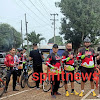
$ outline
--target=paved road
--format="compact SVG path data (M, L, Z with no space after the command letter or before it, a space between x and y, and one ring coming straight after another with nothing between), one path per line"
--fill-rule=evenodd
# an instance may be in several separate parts
M8 93L6 93L2 96L0 100L51 100L52 99L50 95L50 91L48 92L43 92L43 90L42 89L38 90L34 89L36 88L31 89L27 87L23 89L22 90L20 86L16 86L18 87L16 88L20 90L17 92L13 92L12 89L11 83L8 90ZM60 89L59 88L59 92L63 95L57 96L56 100L66 100L64 99L71 100L79 100L83 99L81 100L90 99L98 99L95 97L93 97L89 94L90 89L90 85L89 87L90 83L88 81L85 86L85 94L89 93L88 94L90 95L85 96L87 97L82 97L82 98L78 96L72 95L71 95L68 97L65 96L65 92L64 87ZM78 92L80 92L80 85L76 83L75 84L75 90ZM69 84L69 89L68 89L70 93L71 88L70 90L70 82ZM96 93L98 93L98 90L95 90Z
M50 100L52 99L50 95L50 91L48 92L43 92L43 91L42 89L38 90L34 89L36 88L31 89L27 87L26 86L23 90L20 86L15 87L20 90L16 92L14 91L12 91L12 81L11 81L8 89L8 93L5 93L0 99L1 100ZM91 90L90 87L90 82L87 82L85 85L85 94L87 94L83 97L75 96L76 95L71 95L68 97L65 96L65 91L64 87L59 89L59 92L62 94L59 96L57 96L56 100L67 100L65 99L70 100L87 100L91 99L89 100L94 100L98 98L91 96L89 91ZM80 87L81 89L81 85L76 83L75 81L75 89L78 93L79 92L81 91ZM69 89L69 93L71 89L70 87L70 83L68 84L69 88L68 91ZM43 69L46 73L45 69L46 71L46 67L43 67ZM95 90L95 91L98 95L98 90L96 89ZM99 98L98 100L100 100Z

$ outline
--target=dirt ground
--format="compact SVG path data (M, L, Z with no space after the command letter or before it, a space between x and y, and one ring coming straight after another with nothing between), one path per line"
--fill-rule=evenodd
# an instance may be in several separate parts
M42 88L39 90L34 89L36 88L29 88L26 86L23 90L18 84L16 88L20 90L16 92L17 91L12 91L12 80L9 85L8 92L3 94L3 95L0 99L1 100L52 100L51 96L50 95L50 91L48 92L43 92ZM68 97L65 96L65 91L64 87L59 89L59 91L61 94L61 95L56 97L56 100L67 100L65 99L70 100L86 100L84 99L89 100L96 100L94 99L100 100L100 99L97 99L97 97L93 97L89 92L91 90L90 87L90 82L87 82L85 85L85 94L88 96L81 97L73 95L70 94L70 96ZM78 92L82 91L81 90L81 85L76 83L75 81L75 90ZM46 67L44 64L43 67L44 72L46 72ZM69 92L70 93L71 88L70 87L70 83L68 84L69 90L68 88ZM95 91L98 95L98 89L95 89Z

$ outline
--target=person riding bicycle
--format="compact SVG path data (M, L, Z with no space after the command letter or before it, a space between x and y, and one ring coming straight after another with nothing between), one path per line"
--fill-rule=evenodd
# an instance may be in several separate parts
M93 77L95 62L95 54L94 56L95 53L93 49L91 47L90 49L91 41L87 36L84 40L84 46L86 47L81 48L79 51L78 55L77 56L77 60L81 59L82 60L81 67L82 65L81 70L81 74L84 74L80 76L82 76L81 87L81 91L79 95L80 97L84 96L84 88L85 82L87 81L86 77L84 80L83 75L85 76L86 74L90 75L91 72L90 84L91 82L91 92L92 96L96 96L96 93L94 91L94 84Z
M59 55L57 54L58 50L58 45L56 44L54 44L52 49L53 51L48 57L46 63L46 65L50 68L51 82L51 94L52 98L56 98L55 94L56 95L61 95L58 91L59 86L60 84L60 80L57 80L58 73L61 74L61 67L60 60L61 60ZM53 80L52 76L53 78L52 74L55 73L54 78L54 80Z
M40 72L41 74L43 72L42 67L42 62L43 60L42 59L44 58L43 54L38 48L37 44L35 43L33 43L33 49L34 50L30 51L29 58L29 60L33 60L33 71L39 74L39 80L36 81L36 89L39 90L40 89L39 85L40 81Z
M69 96L68 87L68 83L70 79L71 85L71 94L79 95L78 94L80 93L77 93L74 89L74 69L75 71L74 64L74 52L72 50L72 43L67 43L66 45L66 49L62 55L62 62L64 65L64 73L65 71L64 77L65 81L63 82L65 82L65 86L66 96ZM68 77L68 80L66 80L66 78L67 76L65 75L69 74ZM70 74L68 73L72 73ZM71 78L72 76L72 80Z
M15 52L16 49L15 48L11 48L10 50L10 54L6 55L5 60L4 62L7 67L7 78L6 83L5 92L7 92L8 87L10 80L11 74L13 74L13 91L18 91L16 88L17 72L16 71L16 63L14 61L14 57L16 50Z

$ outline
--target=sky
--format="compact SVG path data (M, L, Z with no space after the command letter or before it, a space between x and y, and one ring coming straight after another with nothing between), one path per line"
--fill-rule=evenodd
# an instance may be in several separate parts
M59 15L55 18L59 20L57 21L56 22L56 36L58 36L60 31L59 29L61 26L61 18L63 18L63 16L60 11L60 8L56 7L55 6L55 2L59 2L62 0L0 0L0 23L7 23L11 25L13 27L18 31L21 32L21 19L23 22L23 37L25 37L25 13L26 13L28 25L28 33L33 32L31 31L36 31L36 33L38 33L42 34L42 36L46 38L46 42L44 41L41 42L41 44L47 44L48 40L54 36L53 26L52 23L53 21L49 19L53 19L54 17L49 14L53 14L56 13Z

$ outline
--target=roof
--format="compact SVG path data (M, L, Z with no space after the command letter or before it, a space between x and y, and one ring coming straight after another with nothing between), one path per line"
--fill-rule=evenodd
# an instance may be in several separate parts
M38 49L52 49L52 45L42 45L38 47L40 48ZM65 46L58 46L60 50L61 49L65 49Z

